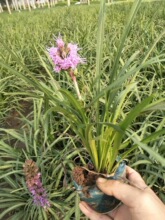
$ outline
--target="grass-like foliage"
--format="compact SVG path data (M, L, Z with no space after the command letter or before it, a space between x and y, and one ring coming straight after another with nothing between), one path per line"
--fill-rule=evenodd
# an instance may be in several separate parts
M124 158L130 159L131 166L137 168L143 175L149 185L154 187L160 197L164 200L164 168L165 144L164 139L165 129L164 125L165 95L164 73L165 57L164 39L165 33L163 29L165 22L163 9L164 3L142 3L138 0L133 3L121 5L112 5L105 7L105 1L101 1L100 6L82 6L74 6L70 8L43 9L42 16L39 11L31 12L32 16L28 18L26 13L13 14L11 18L3 14L0 23L2 31L0 48L2 52L0 59L1 76L0 83L0 108L1 112L0 119L2 126L0 130L1 139L0 144L0 199L1 219L5 218L14 219L83 219L78 208L79 199L73 190L71 171L76 164L86 164L90 159L93 163L97 172L111 173L117 168L116 158L119 162ZM86 58L87 63L77 67L76 79L82 99L76 94L75 85L67 70L59 73L53 71L54 66L47 49L54 45L53 34L58 36L59 32L65 42L77 43L80 48L80 56ZM42 184L47 193L50 204L46 209L36 206L33 202L33 197L27 187L23 166L27 158L35 161L41 174ZM21 118L22 127L17 128L17 130L5 128L6 118L10 113L13 108ZM26 117L22 112L20 104L22 100L29 103L32 109ZM160 9L155 12L154 7ZM35 26L35 33L31 34ZM25 22L29 28L25 27Z
M0 215L0 219L6 218L13 219L24 219L29 220L34 218L37 219L71 219L75 219L80 212L75 213L73 205L78 199L72 188L70 173L73 168L73 159L79 155L79 153L74 145L74 140L67 135L68 130L67 126L62 132L62 133L54 131L53 124L57 123L54 119L53 115L43 114L42 111L42 99L35 101L34 99L34 108L31 114L33 116L33 120L28 120L26 117L26 125L22 128L23 130L22 134L12 129L0 129L0 131L4 138L0 142L0 152L1 158L0 162L1 166L0 175L0 198L1 196L0 205L1 212ZM50 207L46 207L44 208L36 205L33 201L33 197L28 188L25 179L25 173L23 169L25 161L30 159L35 161L41 174L42 185L46 191ZM60 147L65 143L65 148ZM10 141L8 138L10 135ZM46 124L50 127L45 126Z

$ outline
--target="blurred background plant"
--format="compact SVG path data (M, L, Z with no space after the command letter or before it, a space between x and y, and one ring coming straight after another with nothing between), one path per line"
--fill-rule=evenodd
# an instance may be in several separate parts
M57 126L61 126L62 120L58 122L55 120L53 115L43 114L42 109L43 99L33 101L34 110L30 113L29 117L23 118L24 124L22 128L21 127L22 132L19 132L13 129L7 129L1 128L0 131L3 138L0 142L0 153L1 157L0 162L1 166L0 175L0 208L1 210L0 219L54 219L79 219L78 198L70 181L70 173L73 167L73 160L80 154L73 144L75 136L73 139L67 133L69 128L54 130L54 123ZM46 191L51 206L45 209L33 203L33 197L27 188L25 176L23 169L26 160L29 159L35 160L42 176L42 184ZM75 212L74 204L76 204L77 211ZM63 147L65 143L65 148Z
M1 212L0 219L31 219L35 217L42 219L85 219L80 213L78 207L79 198L75 194L71 181L71 171L76 163L85 164L89 159L80 139L70 127L67 120L55 112L54 102L58 101L61 106L70 101L65 99L66 90L74 92L73 84L67 74L57 74L53 72L53 66L44 48L52 45L53 34L58 35L59 31L68 42L75 42L83 48L80 52L82 56L87 58L87 64L80 67L77 78L82 95L86 101L88 116L94 121L96 115L92 107L92 102L97 97L95 93L96 62L98 66L98 56L96 59L97 22L99 7L93 6L87 9L81 7L61 8L40 11L33 11L30 17L25 13L15 14L11 17L1 14L0 27L2 31L0 48L2 52L0 58L1 68L0 91L0 108L1 112L0 119L1 125L0 134L1 138L0 147L0 186L0 206ZM162 164L162 159L165 155L164 124L164 104L163 99L165 98L164 67L165 40L163 31L165 23L164 2L155 3L144 3L140 9L126 39L119 58L117 74L129 74L128 72L135 70L139 63L148 62L147 66L142 64L141 70L137 69L138 74L128 78L119 89L114 103L118 103L125 94L121 93L124 89L129 88L126 101L123 100L123 108L117 104L112 106L117 108L121 115L119 119L124 119L131 109L147 97L154 94L153 101L157 102L156 111L147 111L156 109L151 105L133 121L123 144L120 148L120 155L129 159L131 166L141 173L149 185L153 187L159 196L165 201L164 194L165 168ZM103 41L103 53L101 61L101 78L100 89L102 95L109 83L109 75L112 71L115 61L117 50L128 11L132 7L131 3L123 5L110 5L106 10L105 34ZM40 208L33 205L33 199L26 186L23 171L23 165L26 159L33 159L37 164L42 174L42 183L47 192L51 205L47 212ZM100 101L100 111L106 100L105 96Z

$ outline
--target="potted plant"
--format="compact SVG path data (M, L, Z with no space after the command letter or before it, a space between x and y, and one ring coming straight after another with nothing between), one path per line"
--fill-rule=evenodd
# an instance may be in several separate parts
M97 42L96 73L92 92L93 99L88 101L82 96L77 83L77 66L87 61L78 54L79 49L77 45L72 43L66 44L60 35L56 40L56 47L49 48L49 54L55 66L55 71L58 72L64 71L69 74L74 84L76 94L63 88L59 88L58 93L62 96L61 101L54 100L54 107L49 111L56 111L65 117L68 121L69 125L78 137L82 146L86 149L89 156L87 166L76 166L73 172L73 182L82 200L87 202L99 212L104 213L112 210L118 206L120 202L113 197L109 197L101 193L95 184L96 179L100 176L111 179L117 179L122 181L126 181L125 174L125 162L123 161L132 150L139 144L132 135L130 127L135 118L147 110L153 107L157 102L153 102L154 95L152 95L126 111L125 107L131 95L130 95L136 86L136 77L141 69L151 62L145 63L151 51L150 49L141 61L136 61L139 52L134 53L121 69L119 67L119 60L121 56L125 40L130 30L133 21L142 0L139 0L134 2L118 48L107 86L102 89L103 79L101 72L101 61L103 45L105 12L105 1L101 1L98 35ZM134 146L124 151L121 159L119 156L120 149L126 149L132 139L134 142ZM152 63L157 62L156 59L152 59ZM148 150L142 143L141 146Z
M60 92L64 95L63 106L57 106L52 109L58 112L66 117L71 127L78 136L82 142L82 144L87 150L90 158L92 162L88 163L86 167L76 166L73 172L73 178L74 184L76 188L80 195L81 199L88 202L94 206L96 210L102 212L106 212L110 210L115 208L119 203L119 201L113 197L107 196L105 195L96 187L95 182L98 176L101 175L111 179L120 179L125 176L125 163L123 162L119 165L115 163L117 158L120 144L121 140L122 131L120 127L107 120L106 114L108 114L110 118L109 112L101 114L98 112L99 106L94 104L93 112L97 113L97 118L94 117L87 113L87 109L86 102L81 95L78 85L76 77L77 71L77 66L86 62L85 59L80 57L78 53L79 49L76 44L71 44L73 43L66 44L63 40L61 36L56 38L56 47L52 47L48 49L51 58L55 65L55 71L59 73L62 71L66 71L70 76L74 84L74 87L77 94L77 98L71 93L63 89L60 89ZM101 111L105 111L106 105L103 105ZM100 118L104 118L106 121L100 121ZM97 194L97 200L96 202L95 194ZM101 201L103 199L105 203ZM107 208L105 205L106 202Z
M136 84L135 79L141 68L147 64L145 62L149 55L150 51L146 55L141 62L135 62L138 52L132 55L122 69L119 69L119 60L121 56L125 40L130 30L131 25L137 12L141 2L140 0L134 2L120 42L114 63L107 86L106 88L102 88L101 62L103 45L105 13L105 1L101 1L99 23L97 42L96 73L92 92L93 94L93 99L87 101L81 94L77 81L77 66L86 62L85 58L81 58L78 52L79 49L77 45L72 43L66 44L60 35L56 40L56 47L52 47L49 49L49 53L55 67L55 71L58 72L64 71L68 73L73 81L75 90L77 95L62 88L58 90L62 96L62 101L58 104L56 103L52 110L61 114L66 117L69 124L72 129L78 137L81 142L81 145L87 150L89 162L84 166L76 166L73 172L73 182L82 200L87 201L96 211L103 213L111 211L119 205L120 201L116 200L114 197L105 195L96 187L95 182L99 175L100 176L111 179L118 179L122 181L126 181L125 174L125 162L123 161L132 150L139 144L130 136L132 135L129 129L136 117L153 107L157 102L153 102L154 95L152 95L136 105L123 114L125 106L130 97L130 94L135 84ZM119 156L119 150L127 147L130 142L131 138L135 142L134 146L130 150L125 150L121 159ZM147 151L146 146L142 145ZM127 137L130 141L126 141Z

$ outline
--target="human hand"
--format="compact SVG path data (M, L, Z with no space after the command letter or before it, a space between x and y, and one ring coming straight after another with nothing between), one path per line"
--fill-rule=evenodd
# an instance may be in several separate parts
M80 202L79 206L82 212L91 220L112 220L110 219L119 220L165 220L165 206L162 202L150 188L146 184L142 178L139 173L138 173L133 169L127 166L126 171L126 176L129 181L130 185L127 184L120 181L112 180L107 180L103 178L99 178L97 181L97 185L101 191L108 195L112 195L121 201L123 204L113 211L107 214L102 214L98 213L91 208L84 202Z

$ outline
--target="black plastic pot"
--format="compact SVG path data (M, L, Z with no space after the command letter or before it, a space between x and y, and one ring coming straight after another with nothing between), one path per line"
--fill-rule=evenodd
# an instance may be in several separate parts
M96 211L100 213L106 213L111 211L115 209L120 205L121 201L112 196L109 196L105 194L101 191L99 189L96 185L91 186L87 187L89 186L82 187L81 185L78 185L74 180L74 184L77 191L80 197L81 201L85 201L87 203ZM125 177L126 164L124 160L119 166L117 170L114 175L114 176L107 177L107 179L118 180L122 179L121 178ZM88 188L87 193L84 193L84 191Z

